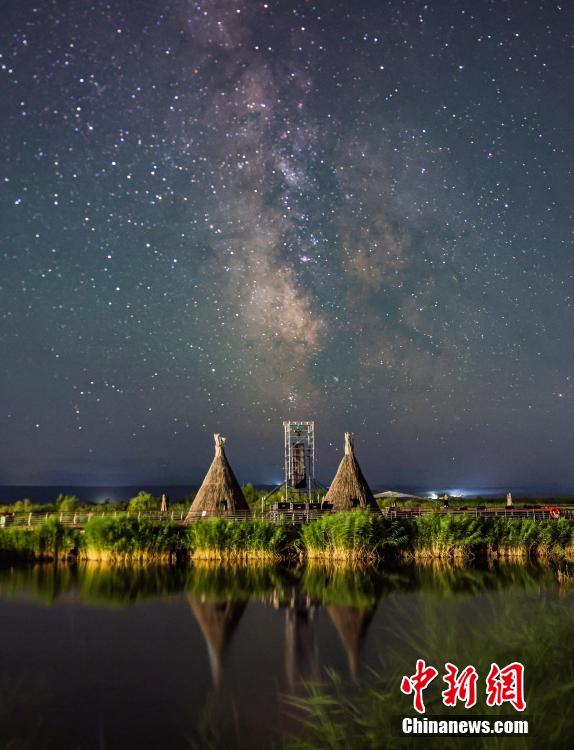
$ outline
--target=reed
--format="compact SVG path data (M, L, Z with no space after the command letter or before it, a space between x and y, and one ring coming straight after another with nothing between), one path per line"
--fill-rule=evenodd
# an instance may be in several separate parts
M425 514L410 520L389 519L377 513L354 510L349 512L325 514L317 520L299 527L253 518L239 522L223 517L194 521L186 526L123 515L115 517L94 517L86 525L84 531L63 527L54 517L33 528L9 527L0 531L0 557L4 559L54 559L73 555L83 559L110 561L166 562L191 558L221 560L259 559L268 560L293 557L349 564L363 564L396 557L411 558L418 561L433 560L457 560L462 563L474 557L497 559L535 559L551 561L571 559L574 553L574 527L565 519L538 521L531 519L482 518L471 515Z
M75 554L82 546L82 537L78 530L63 527L56 519L50 518L40 525L30 528L17 527L5 529L0 532L0 558L8 560L52 560L66 557L71 554Z
M90 560L113 561L168 561L185 558L187 554L187 542L185 528L177 525L127 517L103 517L90 519L85 528L83 557Z
M223 518L213 518L191 523L187 528L187 545L192 557L206 559L223 559L246 558L274 559L287 555L295 550L296 532L293 527L256 519L239 522Z
M416 518L409 530L411 535L412 552L415 558L463 558L471 556L479 550L484 541L484 529L482 519L473 517L469 515L457 516L432 513L422 515Z
M434 559L465 561L473 557L559 559L572 555L574 544L574 527L565 519L542 521L527 519L484 518L469 514L453 515L438 513L425 514L410 520L391 520L379 515L358 510L347 513L337 513L324 516L317 521L300 528L300 549L308 559L336 560L349 562L372 561L398 554L419 561Z
M526 558L551 559L562 558L571 553L574 537L573 526L565 519L542 521L531 519L479 518L469 515L456 516L438 513L421 515L413 520L410 528L411 542L404 550L407 555L412 554L415 559L434 558L459 558L466 559L476 556L482 556L500 558Z
M346 749L355 750L419 746L401 737L399 716L413 716L412 699L401 695L399 688L402 675L411 674L416 659L422 655L439 669L447 660L459 665L473 664L481 676L486 673L492 661L505 665L518 657L526 666L527 710L513 716L529 720L529 736L475 738L470 743L471 748L525 750L532 747L570 747L574 737L574 715L563 707L569 705L572 687L571 666L565 655L565 646L569 641L572 618L570 600L565 597L548 596L546 586L539 587L535 578L528 587L518 586L483 588L480 607L473 609L473 626L468 628L467 597L453 597L445 590L441 596L441 606L437 606L435 588L420 588L414 600L399 597L386 603L391 612L387 624L381 624L377 636L384 645L381 650L379 667L368 672L369 679L350 692L340 673L328 672L324 680L307 683L305 691L300 695L284 697L286 705L299 721L298 729L283 742L284 750ZM462 711L443 707L440 697L441 686L437 681L425 694L428 715L449 718ZM485 706L484 694L480 688L476 708L465 713L469 719L485 714L494 719L510 713L508 707L490 708ZM444 737L427 737L420 744L427 748L469 748L469 739L452 737L446 744ZM424 627L404 626L397 640L397 623L408 623L413 618L413 600L416 605L416 622L424 622ZM524 576L524 566L517 566L517 572ZM459 568L452 571L455 578L462 574Z
M390 520L380 515L358 510L345 513L336 513L324 516L312 523L302 526L300 532L301 545L304 553L309 559L355 560L372 561L378 559L387 551L395 550L409 542L409 527L401 521Z

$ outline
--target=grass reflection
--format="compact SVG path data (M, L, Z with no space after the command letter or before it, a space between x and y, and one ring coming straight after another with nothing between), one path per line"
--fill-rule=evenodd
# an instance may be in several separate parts
M283 689L292 691L284 701L287 712L296 717L296 725L282 744L291 750L414 747L512 748L567 747L574 743L573 687L571 635L574 630L574 591L572 569L564 564L558 569L502 560L472 566L431 561L407 565L362 567L311 564L306 566L196 564L190 566L78 564L14 566L0 569L0 599L29 601L48 607L63 598L96 607L127 607L152 599L179 596L189 604L189 616L197 622L209 656L213 691L207 691L201 720L190 727L189 747L252 747L242 730L241 717L228 710L235 696L230 698L231 685L221 685L227 665L224 659L230 643L247 627L249 601L281 610L272 626L283 628ZM525 663L530 738L475 739L402 738L398 718L413 714L411 700L399 692L400 677L413 672L415 660L422 657L441 671L447 659L462 667L473 663L483 682L491 660L503 665L518 658ZM5 731L21 704L41 704L47 685L22 684L0 685L0 748L2 744L2 717ZM329 631L335 645L348 659L343 673L321 671L323 644L317 634ZM445 713L440 701L441 684L438 677L425 696L429 714ZM31 730L32 747L53 746ZM359 669L363 646L366 653L379 655ZM481 703L471 714L494 714ZM310 674L315 678L301 689L301 679ZM305 669L313 659L313 669Z
M381 646L380 664L368 682L352 692L339 674L330 672L322 682L309 683L305 696L286 697L286 702L299 721L299 735L286 740L285 747L294 750L344 748L366 750L381 748L427 747L503 748L571 747L574 741L573 678L571 663L571 639L574 623L574 597L572 589L536 569L506 565L485 570L418 568L412 571L414 586L409 597L392 594L385 606L392 608L393 622L377 633ZM400 730L400 717L414 714L410 699L399 692L401 675L412 674L416 658L423 658L442 672L444 663L450 661L462 667L472 663L479 672L479 705L471 711L443 708L439 693L444 686L438 678L426 692L427 715L459 714L522 717L507 706L496 710L487 708L484 702L484 678L492 661L504 665L516 659L522 661L526 668L527 709L524 716L530 723L530 736L523 737L454 738L403 736Z

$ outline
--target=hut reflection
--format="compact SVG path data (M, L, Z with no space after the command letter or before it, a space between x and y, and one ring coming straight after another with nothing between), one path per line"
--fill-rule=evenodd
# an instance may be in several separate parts
M326 609L336 629L347 655L350 676L356 681L359 677L360 653L369 627L377 607L361 608L353 606L329 605Z
M225 653L227 650L247 605L247 601L229 601L217 602L209 601L204 598L188 594L187 598L206 642L213 684L216 689L221 685Z
M315 622L318 609L312 599L304 594L294 593L291 600L285 610L285 667L287 682L290 688L295 688L302 680L313 679L318 679L320 675L320 664L318 648L315 630Z

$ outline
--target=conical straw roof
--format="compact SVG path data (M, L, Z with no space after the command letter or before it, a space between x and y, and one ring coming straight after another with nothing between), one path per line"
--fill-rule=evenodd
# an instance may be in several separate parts
M188 520L204 515L223 515L249 511L249 507L246 501L240 486L231 468L224 451L225 438L215 433L215 456L202 484L191 506L188 516Z
M324 503L331 503L334 511L346 511L358 507L365 509L379 509L376 501L365 479L354 454L354 448L351 433L345 432L345 452L332 483L324 499Z
M207 645L210 664L214 686L218 687L221 683L224 655L242 616L246 607L246 602L242 601L209 602L199 597L188 595L188 599L195 617L199 625Z

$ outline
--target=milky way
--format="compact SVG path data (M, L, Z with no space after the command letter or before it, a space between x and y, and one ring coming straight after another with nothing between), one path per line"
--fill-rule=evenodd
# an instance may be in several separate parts
M1 154L0 174L1 408L0 482L197 482L211 451L211 432L227 433L230 456L242 479L273 481L282 461L282 420L287 417L317 420L319 473L327 480L341 453L343 430L353 431L365 471L374 484L531 486L552 483L572 488L573 306L573 7L555 2L381 2L113 1L56 0L41 3L7 0L0 34Z

